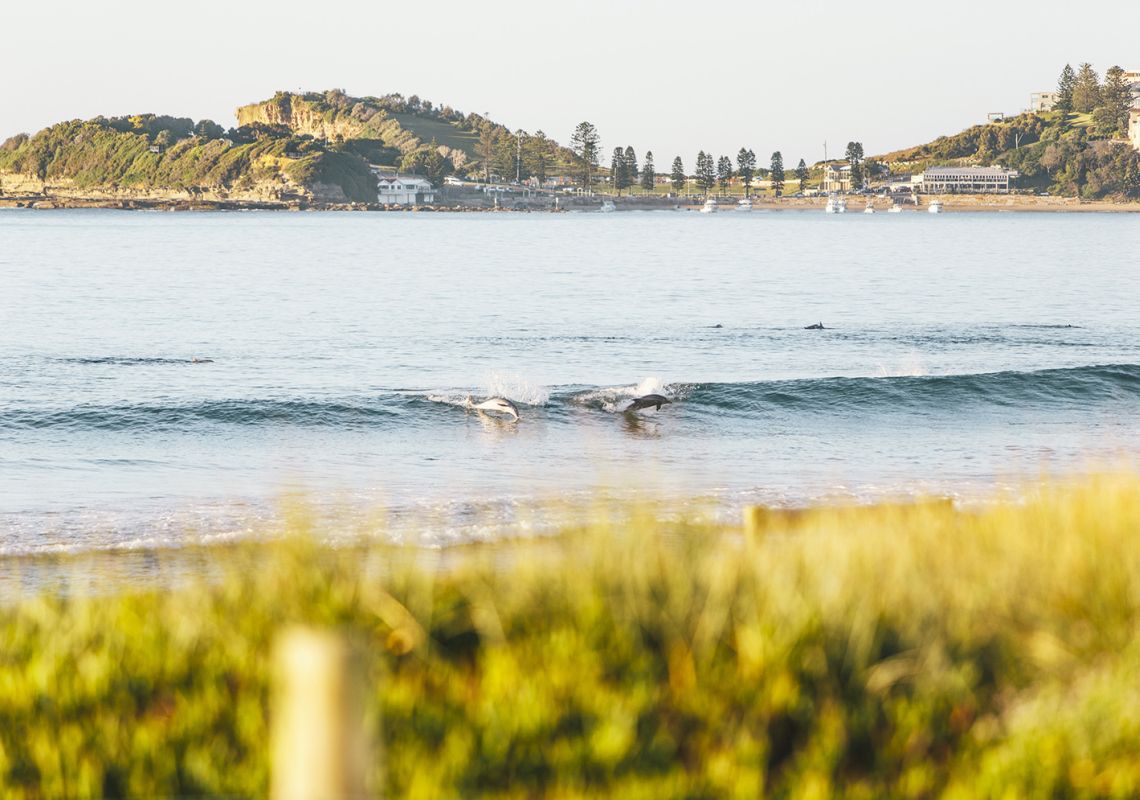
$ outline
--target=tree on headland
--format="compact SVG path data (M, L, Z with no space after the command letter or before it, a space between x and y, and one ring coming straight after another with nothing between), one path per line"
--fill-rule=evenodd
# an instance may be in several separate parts
M1070 64L1066 64L1059 78L1057 90L1057 98L1054 105L1054 109L1066 114L1072 112L1073 108L1073 94L1076 82L1076 74Z
M737 155L737 172L743 185L745 196L750 196L752 180L755 174L756 162L756 158L753 152L742 147Z
M847 145L845 157L850 166L851 182L852 191L862 188L863 184L863 171L862 164L864 156L863 146L860 142L850 141Z
M627 146L624 153L625 161L630 180L630 185L633 185L638 180L639 174L635 150L632 146Z
M685 188L686 176L681 157L677 156L673 161L671 171L671 187L676 193L681 191Z
M726 191L733 176L732 160L727 156L721 156L717 162L717 178L720 188L722 194Z
M442 183L443 179L454 172L454 166L450 159L446 158L439 153L438 147L433 141L432 145L406 154L399 165L400 171L424 176L431 184L438 186Z
M711 154L705 154L703 150L698 152L695 176L698 185L704 194L707 194L715 184L715 164Z
M632 182L624 149L620 147L615 147L611 160L611 174L615 191L620 196L622 190L627 188L632 185Z
M640 187L646 192L653 192L655 187L655 169L652 151L646 151L644 163L640 171Z
M599 163L601 143L599 135L594 125L584 120L575 128L570 141L570 147L575 156L577 172L582 188L588 190L591 186L594 171Z
M523 162L525 171L534 176L539 181L540 187L546 180L550 171L555 165L557 161L557 144L547 137L543 131L539 130L532 136L527 137L523 142Z
M1099 116L1097 127L1100 132L1108 136L1125 136L1127 132L1129 114L1133 102L1131 84L1124 79L1124 71L1119 65L1115 65L1106 70L1103 84L1100 94L1100 105L1094 112L1094 116Z
M483 168L484 182L490 183L492 164L494 160L496 151L496 131L493 125L487 123L481 128L479 134L479 139L475 146L476 152Z
M806 192L806 185L809 175L809 171L807 166L805 160L801 158L795 170L795 175L798 181L798 191L802 192Z
M776 151L771 155L770 170L770 180L776 197L781 197L785 180L785 174L782 155L781 151Z
M1089 63L1082 63L1078 70L1073 90L1073 110L1079 113L1087 113L1093 111L1100 103L1100 87L1098 75Z

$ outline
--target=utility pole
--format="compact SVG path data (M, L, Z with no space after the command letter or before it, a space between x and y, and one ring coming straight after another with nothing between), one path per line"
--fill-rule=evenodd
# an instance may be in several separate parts
M516 184L521 184L521 136L523 132L521 128L516 131L517 144L516 159Z
M823 144L824 154L824 162L826 163L828 159L827 152L827 144L826 139Z

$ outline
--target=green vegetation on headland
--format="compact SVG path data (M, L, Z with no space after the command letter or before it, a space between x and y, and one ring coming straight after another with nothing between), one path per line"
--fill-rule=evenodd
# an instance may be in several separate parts
M195 126L191 120L143 115L139 116L59 123L32 136L16 136L0 145L0 187L5 173L27 176L46 184L65 184L79 189L100 191L204 193L271 199L311 196L336 202L375 202L375 180L363 159L348 151L339 152L314 141L291 136L287 132L245 127L226 132L207 120Z
M9 606L0 620L0 794L9 798L207 796L264 797L269 782L270 652L277 633L294 622L339 631L361 642L376 680L366 703L385 750L370 761L386 797L875 798L1131 798L1140 790L1140 477L1094 479L1074 487L1038 487L1023 500L958 511L944 503L755 514L749 530L599 510L594 524L553 537L454 552L439 570L425 556L382 545L329 551L302 519L292 524L295 541L214 550L208 579L188 582L175 554L154 553L153 565L171 564L171 588L28 597Z
M1128 144L1098 135L1091 124L1078 120L1075 115L1052 111L1023 115L999 122L975 126L953 136L941 137L927 144L879 156L875 159L897 171L919 171L933 165L965 166L997 164L1020 173L1019 185L1067 196L1079 196L1086 199L1115 198L1140 198L1140 154Z

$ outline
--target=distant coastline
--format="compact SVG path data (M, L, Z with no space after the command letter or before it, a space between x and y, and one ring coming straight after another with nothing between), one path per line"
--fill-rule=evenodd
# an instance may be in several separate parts
M608 195L565 199L543 196L504 206L458 201L418 206L296 201L196 200L172 197L107 198L49 194L18 197L0 197L0 208L23 208L35 210L100 209L135 211L337 211L427 213L520 213L587 212L596 210L604 197L614 201L618 210L700 210L702 200L698 198L676 198L633 196L615 198ZM1140 213L1140 202L1083 199L1072 197L1017 195L932 195L923 197L923 207L904 205L904 213L922 212L929 200L939 200L945 212L1037 213ZM754 197L753 210L761 212L807 212L823 210L827 198L764 198ZM865 199L854 195L849 197L849 213L860 213L865 206ZM886 211L892 203L888 198L872 197L870 202L878 212ZM730 205L736 198L726 197L722 213L733 213Z

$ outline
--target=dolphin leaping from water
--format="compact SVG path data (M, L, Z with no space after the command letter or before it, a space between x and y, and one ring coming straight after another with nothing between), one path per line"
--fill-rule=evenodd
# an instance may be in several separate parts
M473 403L472 399L468 397L466 402L466 406L471 409L484 412L493 412L502 413L511 416L516 422L519 418L519 414L517 406L511 400L501 397L492 397L484 401L477 404Z
M634 398L630 405L624 411L631 412L651 407L655 407L659 411L663 405L672 403L672 401L660 394L648 394L640 397Z

